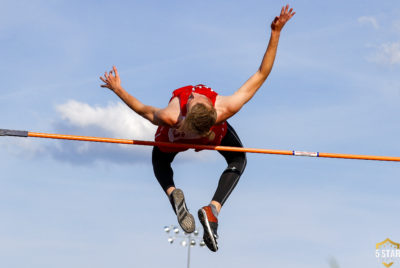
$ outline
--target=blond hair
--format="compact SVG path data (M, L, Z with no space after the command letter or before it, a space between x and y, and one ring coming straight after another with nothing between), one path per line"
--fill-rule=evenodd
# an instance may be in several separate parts
M183 121L179 129L184 132L188 132L197 134L201 136L207 136L210 132L210 128L215 124L217 117L217 113L214 107L206 105L202 103L198 103L191 107L191 108L187 113L186 117Z

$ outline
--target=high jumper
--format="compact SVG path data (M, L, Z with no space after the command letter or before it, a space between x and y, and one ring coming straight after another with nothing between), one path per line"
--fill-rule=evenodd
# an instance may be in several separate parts
M116 67L99 78L105 83L101 87L108 88L124 101L131 109L158 127L155 137L155 141L160 142L184 143L243 147L241 141L234 129L226 120L235 115L255 94L266 80L272 69L276 54L281 31L284 26L294 15L293 9L287 5L281 8L280 15L275 17L271 24L271 33L268 46L259 68L239 89L229 96L222 96L206 85L187 86L174 90L167 107L163 109L144 104L121 87L121 81ZM227 167L222 173L215 193L210 203L198 210L198 217L204 229L204 240L208 248L214 252L218 250L217 241L218 214L227 199L235 187L246 166L246 156L244 152L233 152L219 151L227 163ZM187 148L174 148L162 146L153 146L152 162L155 175L162 188L168 197L175 212L179 223L185 232L190 233L195 230L195 221L193 215L187 210L183 191L175 187L171 165L177 153L187 150Z

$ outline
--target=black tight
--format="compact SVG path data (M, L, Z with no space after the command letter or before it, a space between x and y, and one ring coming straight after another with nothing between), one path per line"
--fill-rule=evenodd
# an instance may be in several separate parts
M217 189L212 199L214 201L216 201L223 205L235 187L238 182L240 177L244 170L246 165L246 155L242 152L236 152L218 151L225 159L228 165L227 167L220 177ZM165 192L171 187L175 187L173 179L173 171L171 167L171 164L177 153L168 153L160 151L158 147L153 147L152 160L154 173L158 181ZM222 146L226 146L243 147L241 142L234 129L228 124L228 131L221 143Z

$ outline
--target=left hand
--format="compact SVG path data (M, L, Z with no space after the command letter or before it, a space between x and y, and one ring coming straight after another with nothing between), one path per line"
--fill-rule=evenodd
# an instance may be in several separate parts
M295 14L295 12L293 12L293 8L290 8L290 11L289 9L289 5L285 5L287 6L282 7L280 15L276 17L275 18L271 25L272 32L273 31L278 32L282 31L281 30L284 26Z
M104 77L100 77L100 79L106 84L102 85L101 86L101 87L108 88L113 91L115 92L117 90L121 88L121 81L116 67L114 66L113 65L113 70L109 72L105 72Z

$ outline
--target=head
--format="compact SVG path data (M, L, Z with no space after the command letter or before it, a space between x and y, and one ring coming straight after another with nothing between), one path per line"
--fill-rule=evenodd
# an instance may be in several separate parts
M202 136L207 136L210 132L210 128L215 124L217 117L217 113L210 100L206 96L196 94L195 96L192 95L189 99L187 105L187 112L186 117L178 129L186 133L193 133Z

